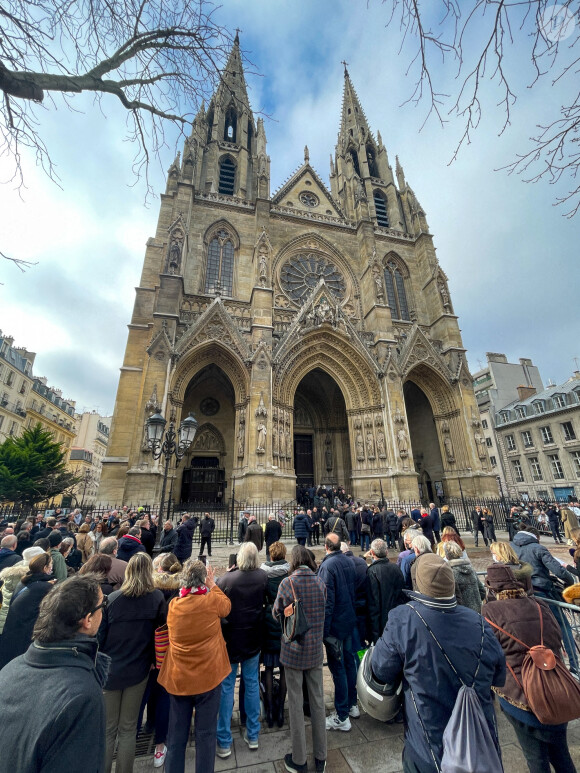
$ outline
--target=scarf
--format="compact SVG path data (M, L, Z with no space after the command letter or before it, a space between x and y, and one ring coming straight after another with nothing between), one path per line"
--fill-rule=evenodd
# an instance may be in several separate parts
M179 591L179 598L183 598L189 595L203 595L207 594L208 590L206 586L203 585L195 589L189 588L181 588Z

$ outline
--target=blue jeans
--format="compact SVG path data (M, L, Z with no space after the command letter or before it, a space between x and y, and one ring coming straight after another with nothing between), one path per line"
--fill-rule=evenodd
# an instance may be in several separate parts
M350 707L356 705L357 701L356 681L357 679L357 664L355 661L356 654L353 650L352 636L349 635L343 642L343 650L341 660L328 657L328 667L331 672L335 689L335 709L340 720L342 721L348 717Z
M222 748L229 748L232 744L231 724L234 702L234 692L238 666L241 666L241 673L245 688L244 706L247 717L246 722L246 727L248 739L253 741L258 739L260 728L259 658L259 653L239 664L235 663L231 664L231 673L222 681L222 686L217 729L217 743Z
M351 530L349 532L350 542L352 546L358 542L358 535L356 530Z
M369 550L370 548L370 534L366 533L361 533L360 538L361 550Z

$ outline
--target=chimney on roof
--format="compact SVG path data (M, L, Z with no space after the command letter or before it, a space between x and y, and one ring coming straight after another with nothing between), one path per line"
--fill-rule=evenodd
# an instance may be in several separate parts
M519 385L517 388L518 395L520 400L522 401L534 395L537 391L535 387L529 386Z

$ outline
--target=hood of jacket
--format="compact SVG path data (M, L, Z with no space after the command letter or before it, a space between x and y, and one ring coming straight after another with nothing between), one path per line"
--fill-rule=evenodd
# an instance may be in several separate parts
M457 559L453 559L448 561L449 566L451 567L454 572L461 574L470 575L473 573L473 569L471 563L468 559L462 558Z
M284 559L279 560L274 562L271 561L265 562L259 567L268 574L268 578L284 576L288 575L289 571L289 563Z
M523 531L519 531L521 532L516 533L513 540L514 544L518 546L523 546L529 544L539 544L538 540L535 536L530 533Z
M29 567L23 562L20 563L3 569L0 573L0 579L9 591L13 591L16 586L27 572Z
M111 660L109 656L98 651L97 638L83 635L79 635L73 639L47 643L43 643L35 641L29 647L24 656L25 662L35 668L75 667L89 671L94 670L96 679L102 687L106 684Z
M155 572L153 578L154 587L163 591L169 591L178 590L180 586L181 573L171 574L164 572Z

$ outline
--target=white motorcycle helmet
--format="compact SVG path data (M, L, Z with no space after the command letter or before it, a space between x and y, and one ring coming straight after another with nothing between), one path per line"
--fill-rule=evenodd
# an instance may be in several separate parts
M391 721L397 714L401 706L402 696L402 684L380 684L373 675L371 665L374 644L366 651L358 669L357 678L357 694L363 708L373 718L383 722Z

